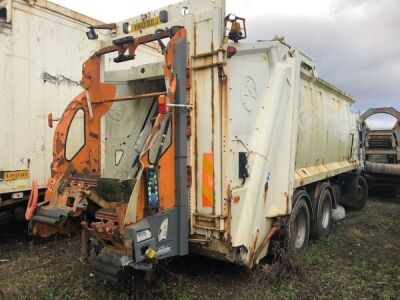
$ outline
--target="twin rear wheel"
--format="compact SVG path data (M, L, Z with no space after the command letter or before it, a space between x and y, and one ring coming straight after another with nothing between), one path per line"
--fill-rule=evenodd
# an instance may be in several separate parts
M319 197L315 219L311 221L312 218L309 205L308 194L304 191L300 191L295 194L294 197L295 204L289 219L289 222L287 239L289 251L293 256L302 256L307 248L310 236L314 238L320 238L329 235L332 223L332 196L329 189L325 186L322 190Z
M332 196L328 188L324 188L321 193L318 202L317 212L316 217L311 224L311 237L315 238L319 238L329 236L332 224Z
M327 182L320 184L320 192L314 210L314 219L310 208L311 202L308 194L305 190L300 190L295 193L293 197L294 205L292 212L289 218L289 222L286 234L286 239L290 253L295 256L299 256L303 255L308 245L309 237L318 238L324 237L329 235L332 227L332 215L333 197L331 191L331 187ZM362 176L358 176L356 188L342 198L340 203L347 208L358 210L363 208L368 198L368 187L366 179Z
M291 255L295 256L299 256L303 255L307 247L309 239L310 229L310 211L307 202L305 193L300 192L295 199L296 202L291 213L289 220L288 232L287 235L288 249Z

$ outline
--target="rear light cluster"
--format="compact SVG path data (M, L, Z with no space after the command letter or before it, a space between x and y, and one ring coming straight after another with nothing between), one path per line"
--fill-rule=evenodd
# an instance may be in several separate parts
M158 97L158 113L162 114L166 114L167 112L166 100L166 96L164 95L162 95Z
M237 53L237 49L236 48L232 46L228 46L227 49L227 57L230 58Z

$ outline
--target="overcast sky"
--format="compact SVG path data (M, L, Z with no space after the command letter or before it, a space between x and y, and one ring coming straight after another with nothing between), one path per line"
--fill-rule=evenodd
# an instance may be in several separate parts
M227 0L227 11L246 18L249 40L270 39L276 34L283 35L288 43L304 51L316 60L319 76L355 97L357 102L354 110L363 112L369 107L392 106L400 111L400 0ZM123 0L104 1L92 0L53 0L51 1L105 22L113 22L122 20L178 1L172 0L149 0L145 1ZM378 126L388 122L388 118L375 118L374 123Z

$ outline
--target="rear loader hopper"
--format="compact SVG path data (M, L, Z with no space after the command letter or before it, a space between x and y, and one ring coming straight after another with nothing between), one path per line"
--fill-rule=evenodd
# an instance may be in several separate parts
M52 177L48 181L44 202L35 205L35 199L30 200L30 227L33 234L45 237L57 233L69 233L82 230L82 257L95 252L92 262L93 273L102 278L117 281L133 270L150 270L159 262L167 258L194 252L251 268L266 256L270 240L280 233L284 233L294 254L303 254L310 236L317 238L329 234L332 221L332 210L340 202L345 205L361 208L366 201L367 191L358 158L358 135L355 118L349 110L354 100L343 92L319 78L313 59L279 39L254 43L242 43L246 35L245 19L225 14L225 0L187 0L116 24L111 31L109 41L83 64L82 85L86 89L69 104L57 125L53 143ZM76 134L83 136L80 147L69 147L69 137ZM90 39L96 39L96 29L93 25L87 34ZM155 54L145 57L145 51Z

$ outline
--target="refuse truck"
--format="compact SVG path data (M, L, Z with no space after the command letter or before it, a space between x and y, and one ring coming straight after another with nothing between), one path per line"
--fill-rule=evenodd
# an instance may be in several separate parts
M47 181L50 175L49 166L52 160L52 146L51 141L55 130L46 126L47 114L52 112L55 119L59 117L73 96L82 91L79 83L81 74L79 67L83 60L100 47L99 41L93 42L86 39L85 31L87 26L99 24L99 21L44 0L0 0L0 165L0 224L11 221L14 217L15 208L22 208L22 216L28 201L32 179L37 179L38 193L41 199L44 195Z
M309 239L329 235L332 223L332 209L338 205L362 207L369 195L358 155L358 134L355 116L349 111L355 99L318 77L315 60L278 37L270 41L246 43L247 30L244 18L225 13L225 0L186 0L112 25L115 34L83 64L82 79L83 92L77 95L67 107L56 127L53 143L53 159L44 202L38 202L33 192L26 214L33 235L45 237L58 233L70 233L82 230L81 255L86 258L91 252L92 272L98 277L117 282L135 270L152 270L156 264L168 258L196 253L251 268L266 256L271 240L283 234L292 253L300 255L306 250ZM146 45L159 54L153 61L142 61L138 49ZM70 146L69 139L81 132L83 138L78 146ZM90 26L87 33L88 39L97 39L96 26Z

